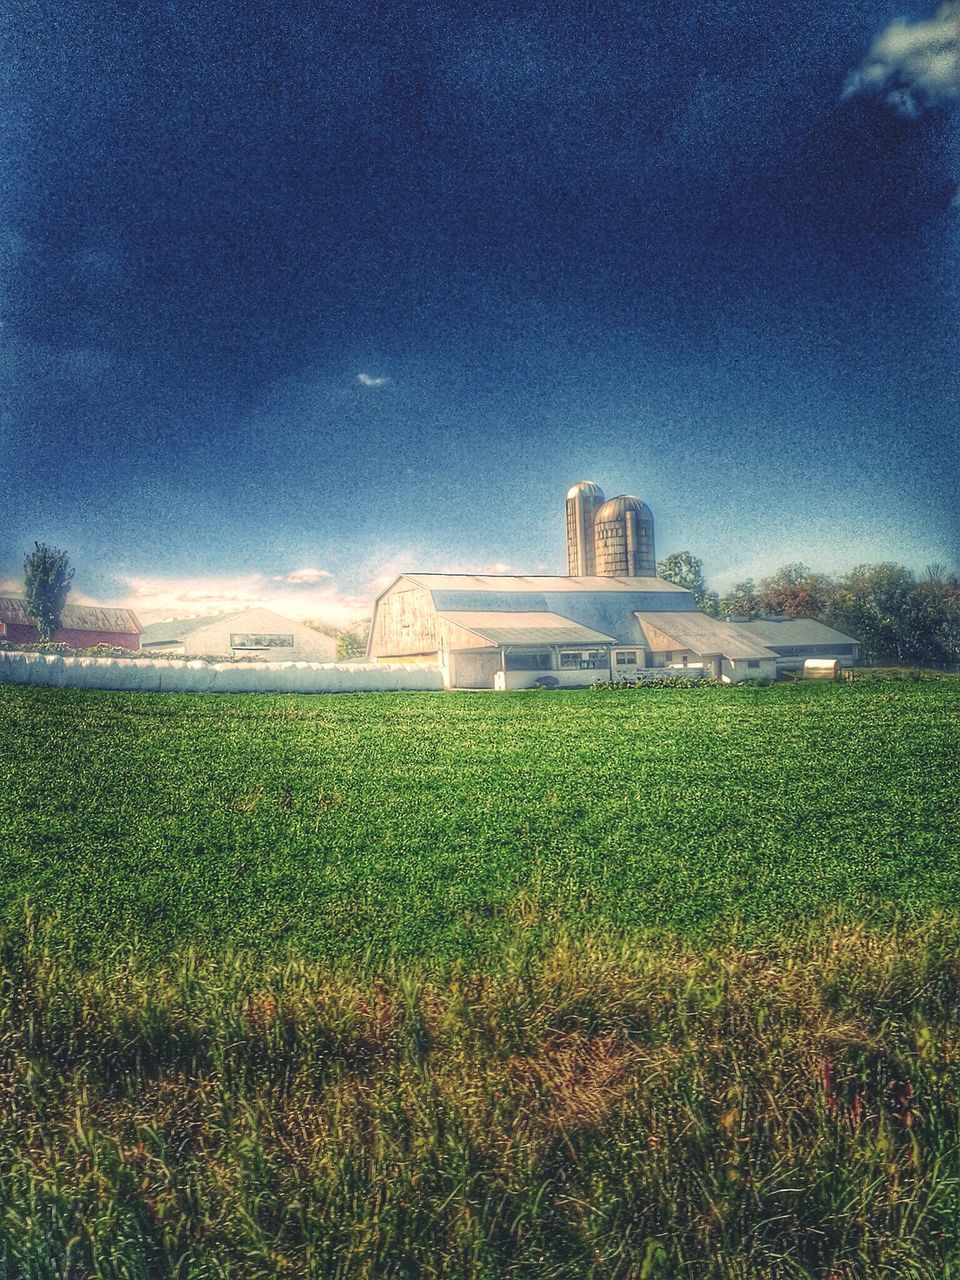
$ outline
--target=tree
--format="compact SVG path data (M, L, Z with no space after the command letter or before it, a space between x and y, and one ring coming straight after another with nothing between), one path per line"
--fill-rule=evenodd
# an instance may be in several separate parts
M728 593L719 600L720 615L727 618L755 619L759 617L761 612L757 599L755 582L751 579L747 579L734 585Z
M337 644L337 660L360 658L366 656L367 642L372 619L363 619L356 622L349 628L342 629L316 620L304 619L304 625L334 639Z
M657 568L657 576L691 591L699 609L716 617L720 609L717 594L708 590L703 572L703 563L689 551L682 551L672 554L659 562Z
M65 552L41 543L35 543L35 550L26 557L24 563L26 608L35 621L41 641L50 641L60 627L60 622L74 573Z
M803 563L794 563L783 566L772 576L761 581L756 594L756 603L760 613L792 617L809 617L818 618L829 609L834 589L830 579L824 575L814 573Z
M916 662L930 660L930 620L919 596L914 574L905 567L891 563L858 566L842 577L837 585L826 621L840 630L847 631L860 641L865 659L869 661Z

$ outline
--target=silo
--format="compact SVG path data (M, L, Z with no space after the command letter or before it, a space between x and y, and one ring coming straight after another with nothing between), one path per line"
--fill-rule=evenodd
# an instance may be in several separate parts
M652 512L640 499L630 495L621 495L606 502L597 510L595 520L596 551L595 555L596 573L601 576L656 577L656 564L654 538L654 524Z
M596 574L594 522L597 510L605 502L602 490L594 482L578 482L567 492L566 503L568 572L571 577L592 576Z

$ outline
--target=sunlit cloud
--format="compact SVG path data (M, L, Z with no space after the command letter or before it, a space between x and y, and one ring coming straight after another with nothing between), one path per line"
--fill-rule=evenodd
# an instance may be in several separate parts
M284 582L289 585L315 585L333 577L327 570L304 567L292 571L288 573L274 576L273 581Z
M294 620L312 619L343 628L368 614L371 601L367 596L342 589L326 571L311 571L318 575L313 581L306 581L296 576L301 571L293 570L290 575L271 575L256 573L235 576L215 575L188 577L123 575L121 597L113 603L133 610L143 624L178 617L182 618L228 613L263 606Z
M960 1L952 0L939 8L931 19L914 22L893 21L876 37L866 58L847 78L843 91L844 99L863 94L877 97L902 116L915 119L925 111L960 97Z
M357 375L357 381L366 387L376 388L385 386L390 384L391 378L384 376L376 376L362 372Z

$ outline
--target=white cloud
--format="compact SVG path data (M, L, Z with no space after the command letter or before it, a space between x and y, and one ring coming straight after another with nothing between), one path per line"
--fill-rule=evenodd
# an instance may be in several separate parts
M926 110L951 101L960 96L960 0L950 0L939 8L931 19L910 23L895 20L875 39L867 58L847 77L842 96L847 99L862 94L876 96L903 117L916 118Z
M289 573L275 576L273 580L291 585L315 585L333 576L326 570L304 567L289 572Z
M241 575L212 575L189 577L161 576L153 577L132 575L120 577L124 587L122 598L112 603L132 609L143 624L175 617L192 617L232 612L255 607L265 607L296 620L308 618L339 626L346 626L369 614L372 601L369 597L344 591L325 570L309 570L318 576L309 582L298 575L304 571L295 570L289 575L270 576L260 573Z
M362 372L357 375L356 380L364 386L376 388L388 385L391 381L390 377L382 376L375 376Z

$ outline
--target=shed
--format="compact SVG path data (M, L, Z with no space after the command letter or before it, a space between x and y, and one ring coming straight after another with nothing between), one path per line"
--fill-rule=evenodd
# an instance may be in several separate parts
M68 604L62 610L60 627L53 637L53 641L76 648L86 648L102 645L136 650L140 645L141 625L135 614L127 609L93 605ZM0 637L12 644L36 644L39 640L39 634L34 620L28 611L26 601L19 597L0 597Z
M856 639L812 618L793 618L775 615L755 620L734 621L734 625L777 654L779 670L801 670L806 659L835 659L844 667L853 667L860 660L860 644Z
M328 662L336 660L336 642L333 638L266 608L254 608L223 614L186 619L171 619L143 628L142 645L144 651L191 656L251 657L260 660Z

